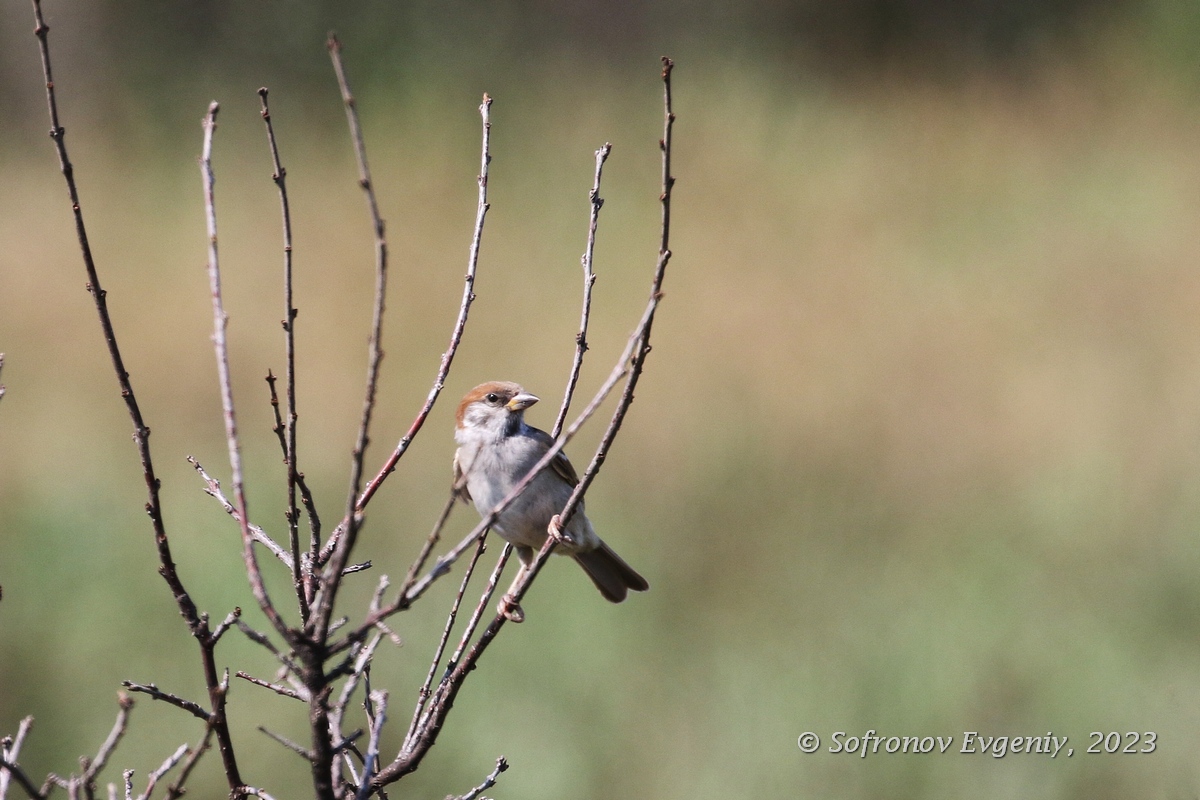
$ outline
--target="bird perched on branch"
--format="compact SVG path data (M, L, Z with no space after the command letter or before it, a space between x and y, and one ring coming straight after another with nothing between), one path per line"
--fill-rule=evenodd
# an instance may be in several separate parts
M525 423L524 411L540 399L514 382L486 382L466 393L457 410L455 438L459 445L454 458L454 486L461 499L472 501L481 516L486 516L522 480L555 443L550 435ZM545 541L552 524L559 533L558 552L571 556L577 561L606 599L617 604L625 599L628 590L647 591L649 583L597 536L581 501L565 526L557 518L580 479L565 455L560 451L519 497L499 514L492 527L500 536L513 545L522 564L514 588ZM517 623L524 617L510 590L500 603L500 611Z

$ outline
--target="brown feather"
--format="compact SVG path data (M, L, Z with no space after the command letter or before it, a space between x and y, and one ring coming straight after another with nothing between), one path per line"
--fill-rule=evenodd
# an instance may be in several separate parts
M615 604L625 600L628 590L639 591L648 591L649 583L606 544L602 541L597 549L573 554L575 559L588 575L604 597Z

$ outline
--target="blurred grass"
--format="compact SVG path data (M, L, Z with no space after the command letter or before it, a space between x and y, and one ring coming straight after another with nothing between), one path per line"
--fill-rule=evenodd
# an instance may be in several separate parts
M627 427L588 502L604 536L647 575L655 590L616 609L600 602L570 566L556 561L526 605L531 621L501 637L461 696L439 745L404 788L415 797L466 791L504 754L511 762L496 797L1190 797L1200 783L1193 757L1200 730L1200 449L1200 99L1187 44L1163 34L1166 2L1063 53L1046 53L1023 68L933 76L888 69L842 78L798 68L797 61L677 36L678 181L672 264L652 358ZM338 514L360 397L371 267L371 242L333 87L305 82L322 55L317 39L222 62L223 37L209 39L206 66L169 73L158 93L79 47L62 47L56 75L95 250L162 473L174 554L199 605L216 617L249 602L231 527L182 458L193 453L216 475L226 472L211 353L198 177L199 118L212 95L223 101L216 159L223 267L253 515L278 531L283 495L262 376L281 367L278 212L253 91L268 79L296 217L303 462L329 525ZM512 30L462 62L438 62L480 28L467 27L392 67L380 31L357 63L354 37L344 34L394 258L382 393L371 464L401 435L425 396L457 307L475 203L479 93L495 95L490 213L471 324L444 399L370 513L363 552L382 574L401 575L446 492L454 399L481 379L514 378L546 399L530 416L547 426L570 362L593 150L609 140L586 394L602 380L643 303L657 238L658 67L641 43L606 60L544 46L489 73L486 54L502 52ZM156 572L138 468L87 294L37 94L36 50L26 34L11 103L18 121L0 131L0 350L7 353L0 421L0 732L32 713L38 722L21 758L33 773L66 772L108 732L120 680L152 681L191 696L203 691L192 647ZM800 755L797 735L873 729L894 735L998 734L1071 736L1074 758ZM233 719L248 779L281 797L307 794L303 765L253 730L261 723L299 737L304 717L274 696L235 684ZM452 591L450 580L397 625L407 644L380 657L373 682L392 690L393 749ZM174 711L141 699L115 764L145 772L196 731ZM1089 730L1157 730L1159 752L1143 757L1084 756ZM171 49L152 27L105 39L123 54ZM261 654L232 637L220 653L231 667L270 672ZM200 797L221 792L218 758L206 758L193 790ZM63 10L51 37L83 35ZM350 610L371 591L368 578L345 599ZM598 430L570 448L581 462Z

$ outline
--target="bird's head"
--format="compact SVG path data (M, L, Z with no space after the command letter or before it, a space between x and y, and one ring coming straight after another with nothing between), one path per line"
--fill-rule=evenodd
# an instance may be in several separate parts
M510 382L494 381L480 384L465 395L459 405L456 417L456 438L461 441L466 436L477 435L500 438L516 433L524 423L522 412L540 400L537 396L526 392L520 385Z

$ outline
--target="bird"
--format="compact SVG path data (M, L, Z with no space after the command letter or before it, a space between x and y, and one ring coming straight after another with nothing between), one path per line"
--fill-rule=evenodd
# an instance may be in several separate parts
M550 434L526 423L523 413L540 399L515 382L493 381L478 385L464 396L457 408L455 438L458 445L454 458L454 491L461 500L473 503L480 516L487 517L555 443ZM573 557L607 600L620 604L630 591L648 591L649 583L597 535L580 501L569 521L563 526L558 516L580 479L565 454L560 451L519 497L499 514L491 528L513 546L522 564L514 588L543 545L552 524L560 534L557 552ZM524 616L510 589L500 604L501 613L518 623Z

